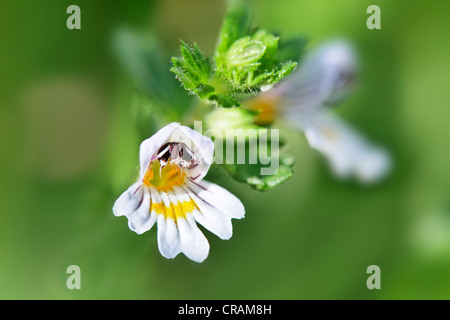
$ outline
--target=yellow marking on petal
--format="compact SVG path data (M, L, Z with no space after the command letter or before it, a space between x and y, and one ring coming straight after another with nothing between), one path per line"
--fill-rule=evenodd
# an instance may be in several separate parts
M186 215L193 212L196 209L198 209L196 203L191 198L189 201L185 201L176 203L170 202L170 207L166 206L163 202L159 203L152 203L152 208L157 214L161 214L165 216L165 218L170 218L174 220L181 218L186 218Z
M181 170L179 166L175 164L169 163L161 169L159 160L153 160L149 165L142 181L147 186L152 186L159 191L167 192L172 190L176 186L182 185L185 181L185 173Z

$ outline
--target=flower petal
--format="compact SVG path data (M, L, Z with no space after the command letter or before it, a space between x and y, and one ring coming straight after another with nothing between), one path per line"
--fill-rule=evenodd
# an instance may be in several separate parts
M140 234L151 229L154 224L156 219L156 215L150 213L151 199L149 189L139 183L135 183L117 199L113 207L113 212L115 216L126 216L128 219L129 228L139 234Z
M206 174L212 162L214 150L214 144L210 139L193 130L178 123L171 123L143 142L140 147L140 180L120 196L113 207L113 211L116 216L123 215L128 216L130 229L138 233L144 232L151 228L156 221L158 229L157 233L158 249L165 258L173 258L182 252L190 259L197 262L203 262L209 254L209 245L208 241L197 225L196 221L223 239L229 239L232 234L231 218L242 218L245 213L242 203L232 194L216 185L206 182L198 183ZM223 209L218 209L216 205L222 205ZM151 162L158 157L159 162ZM173 183L174 178L179 179ZM164 145L164 151L160 150Z
M201 262L205 260L209 253L209 244L206 238L197 226L192 215L192 211L195 205L191 206L187 204L190 199L182 188L178 187L178 192L159 192L153 188L151 189L155 205L158 209L151 209L158 213L158 246L162 255L167 258L174 258L178 253L182 252L190 259L196 262ZM162 205L157 206L157 202Z
M349 44L344 41L335 40L324 44L307 57L305 61L293 75L285 81L265 94L268 99L278 99L280 103L279 107L290 119L291 115L295 117L299 114L309 114L321 108L325 105L335 104L341 101L346 97L353 87L356 70L356 59L353 48Z
M310 146L326 156L334 172L341 177L347 177L354 174L361 181L367 183L372 183L384 177L388 172L390 168L390 161L389 154L382 149L372 145L350 127L337 118L330 115L323 114L310 117L301 123Z
M141 184L138 182L136 182L125 191L119 197L115 202L113 206L113 212L115 216L127 216L131 212L136 210L139 206L143 197L143 190L140 189Z
M158 248L162 256L168 259L172 259L181 252L180 245L180 241L177 227L174 220L170 218L166 218L161 213L157 218L157 224L158 230L157 232Z
M199 133L188 127L184 126L179 126L179 132L175 131L172 135L172 141L177 142L181 142L185 143L188 148L194 153L195 163L196 165L191 169L186 172L188 177L190 177L195 180L201 180L206 174L211 164L213 159L214 149L214 144L211 139Z
M385 176L389 172L391 165L391 160L388 152L382 149L378 148L371 150L367 150L364 158L359 161L359 164L356 169L356 173L360 180L366 183L370 183L376 181Z
M240 219L245 216L245 210L243 205L241 201L235 196L227 190L215 184L207 181L203 180L196 182L188 182L189 187L196 193L199 198L204 199L208 203L212 204L222 212L226 215L231 218Z
M215 234L220 238L224 240L231 238L232 234L232 230L231 217L228 216L216 207L215 208L215 204L210 203L205 200L197 195L195 191L191 188L192 184L190 184L183 187L191 199L195 202L196 206L192 213L196 221L199 223L211 232Z
M174 122L167 125L161 129L155 134L141 143L139 152L140 160L140 178L142 179L144 176L150 162L153 156L158 152L159 148L165 144L174 130L181 125L178 123Z
M143 178L151 161L152 161L161 147L165 144L170 142L177 143L183 143L190 149L194 156L195 162L191 169L185 168L183 169L187 176L193 179L198 180L202 179L206 174L212 162L214 151L214 145L211 139L197 132L186 126L182 126L178 123L174 122L164 127L151 137L142 142L140 148L140 177Z
M177 223L181 248L181 252L187 256L190 259L196 262L203 262L208 256L210 247L208 241L204 235L197 226L192 214L187 214L185 218L181 218L177 220Z

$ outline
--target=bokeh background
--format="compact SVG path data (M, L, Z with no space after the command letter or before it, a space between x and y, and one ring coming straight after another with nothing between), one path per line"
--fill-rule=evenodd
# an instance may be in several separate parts
M135 1L0 1L0 150L0 298L7 299L450 299L450 132L449 127L450 41L449 2L436 0L432 4L418 1L388 0L251 1L255 15L255 24L286 37L302 35L308 38L308 49L334 37L344 37L352 41L359 52L361 61L361 83L356 93L338 108L338 113L372 140L389 148L396 164L390 178L375 186L362 187L355 183L336 181L318 153L308 147L304 137L296 132L289 132L296 161L293 178L270 192L260 193L234 181L223 172L212 172L211 179L229 189L243 201L247 212L245 219L233 222L234 236L225 242L206 231L212 249L205 263L197 264L180 255L174 260L162 259L156 247L156 228L140 236L128 229L126 219L113 217L111 208L116 198L136 177L141 134L136 124L136 110L131 108L133 87L114 55L114 31L123 26L153 33L166 49L165 58L178 54L179 39L196 42L211 53L226 8L225 1L192 0ZM81 7L81 30L68 30L66 8L73 3ZM68 290L66 268L73 263L81 267L81 290ZM372 3L381 7L381 30L368 30L366 9ZM381 290L368 290L366 268L373 264L381 267Z

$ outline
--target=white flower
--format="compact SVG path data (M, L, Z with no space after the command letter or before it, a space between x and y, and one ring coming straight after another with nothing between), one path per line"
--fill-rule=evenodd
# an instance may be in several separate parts
M222 239L229 239L232 235L231 218L242 219L245 213L243 205L239 199L226 190L215 184L202 180L206 174L212 162L214 150L214 144L210 139L191 129L176 123L171 123L163 128L150 138L143 141L140 147L140 172L138 181L128 188L116 201L113 207L114 216L127 216L130 229L140 234L150 229L157 222L157 238L159 251L166 258L173 258L182 252L190 259L197 262L203 262L209 254L209 243L204 235L197 226L197 222Z
M323 154L327 159L334 173L343 178L354 176L364 183L372 183L382 178L388 173L391 163L389 155L384 149L373 145L349 126L335 116L330 113L330 106L337 104L346 98L353 88L357 64L354 51L350 45L341 41L335 41L327 43L311 54L293 75L284 82L270 90L263 93L257 98L249 103L250 108L262 110L259 118L264 122L271 122L275 114L281 114L286 118L291 121L304 132L310 146Z

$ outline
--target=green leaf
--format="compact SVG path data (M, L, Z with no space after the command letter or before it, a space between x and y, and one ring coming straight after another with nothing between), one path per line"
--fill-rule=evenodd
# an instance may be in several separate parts
M122 66L124 70L128 73L139 88L151 96L157 96L162 95L161 99L165 99L164 91L160 90L162 87L167 86L167 67L169 67L164 57L164 50L158 39L152 34L138 33L129 29L122 28L115 31L114 36L114 52Z
M287 61L289 62L283 63L276 70L271 78L271 83L276 83L291 74L292 71L296 68L297 64L297 62Z
M173 67L170 69L176 76L186 89L196 94L201 98L206 98L215 91L214 87L208 84L210 80L211 71L211 67L208 59L204 57L202 53L195 43L192 47L183 41L180 47L181 57L173 57L172 60Z
M232 44L226 55L225 63L229 69L237 68L247 68L259 65L258 61L264 54L266 47L264 43L250 39L250 37L246 37L238 40Z
M216 103L219 106L224 108L239 107L241 106L240 101L230 95L226 94L213 94L209 96L209 100Z
M222 163L225 170L236 180L247 184L256 189L261 191L268 190L280 184L292 176L292 168L294 163L294 159L291 155L283 154L280 150L285 143L274 132L255 124L255 119L259 112L240 108L235 108L225 109L219 108L213 110L204 116L205 130L215 129L220 132L215 131L214 140L216 156L219 164Z
M249 27L239 28L240 32L233 32L233 37L226 37L226 45L219 46L215 56L216 66L216 74L220 77L226 80L231 89L236 93L253 94L257 93L263 85L275 84L292 72L296 66L296 62L288 61L284 61L280 63L278 59L279 37L264 30L256 30L251 33ZM232 42L236 34L241 36ZM223 44L225 40L218 41Z
M245 1L239 0L230 0L229 8L221 28L214 54L214 62L207 59L196 45L190 46L183 41L180 48L181 56L172 58L172 71L187 90L201 98L224 108L241 106L240 102L260 92L262 86L275 84L291 73L298 64L292 60L283 61L279 59L280 40L278 36L261 29L251 29L251 17ZM286 45L282 46L286 50Z
M280 40L280 41L276 57L276 61L287 61L289 60L299 62L304 52L307 41L305 38L293 38L286 41Z
M162 123L180 118L186 111L185 105L190 104L192 97L185 94L184 90L180 86L178 81L167 71L170 67L170 62L167 58L166 50L159 40L153 33L139 32L126 28L119 28L114 31L113 36L113 45L114 53L124 71L134 83L138 94L142 96L147 102L142 104L142 119L148 119L147 114L150 109L154 118L157 112L164 120ZM140 117L136 117L140 122Z
M289 61L281 64L279 66L268 72L263 73L254 77L252 81L249 84L249 86L258 87L268 84L276 84L284 78L291 74L292 71L296 69L297 63Z
M173 67L169 69L174 73L175 73L176 77L183 85L187 90L192 90L196 88L198 83L197 80L192 79L192 76L191 76L186 72L183 61L182 59L175 57L173 57L172 59Z
M252 89L251 86L254 74L262 63L260 61L266 50L266 45L260 41L252 40L249 36L236 40L231 46L224 57L222 64L217 64L217 71L222 77L226 79L233 90L242 92L246 92Z
M273 66L274 60L278 50L279 37L267 32L266 30L257 30L251 37L252 40L261 42L265 45L266 49L264 55L261 60L262 68L267 69L271 69Z
M255 164L229 164L227 163L223 165L224 169L237 181L248 184L251 187L260 191L267 191L279 185L289 179L293 173L293 166L295 161L294 157L288 154L278 155L279 164L277 170L272 174L268 175L264 175L262 169L270 167L267 165L263 165L260 160ZM249 159L249 157L245 160Z
M252 86L260 86L266 83L270 83L274 75L274 72L272 71L268 71L270 72L265 72L255 77L254 78L250 84Z
M213 86L206 84L202 84L202 83L196 88L196 92L201 99L208 98L212 95L211 94L215 92L215 88Z
M215 56L216 60L220 60L226 53L232 44L238 39L247 35L250 29L252 19L249 8L245 2L240 0L231 0L228 4L228 11L225 17L220 30L214 56Z
M201 81L206 82L209 80L210 70L210 66L209 62L203 55L196 43L192 47L182 41L182 45L180 46L180 50L186 67L190 69L191 72L197 74L200 78Z
M158 125L165 120L159 115L160 108L150 99L146 95L137 93L132 96L132 99L130 105L131 112L135 126L136 132L140 139L145 139L152 135L156 131L158 130Z

